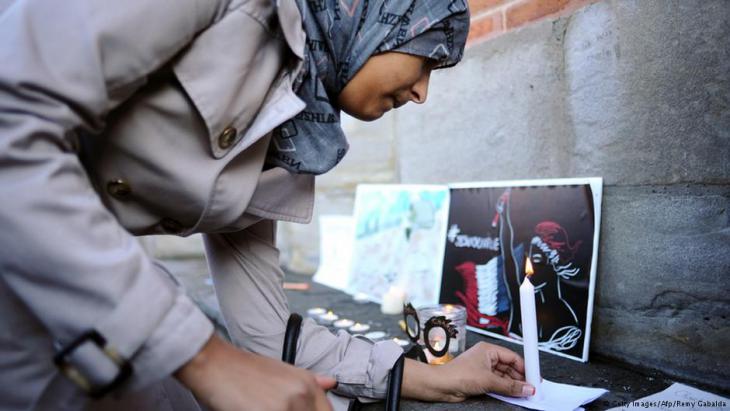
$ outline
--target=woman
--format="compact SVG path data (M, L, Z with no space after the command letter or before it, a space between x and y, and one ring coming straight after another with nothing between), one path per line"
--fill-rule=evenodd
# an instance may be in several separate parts
M314 176L333 168L345 154L348 146L338 123L340 108L361 119L371 120L409 101L424 103L431 70L459 62L468 28L468 13L464 0L310 0L169 0L102 3L85 0L14 0L0 15L0 211L0 317L0 409L196 409L194 398L167 375L172 375L212 409L271 409L324 410L330 407L323 390L337 408L346 403L344 397L383 398L387 373L401 350L390 342L373 344L344 335L333 335L309 322L303 325L295 368L273 360L280 355L287 310L274 240L274 220L305 222L311 217ZM402 391L412 398L455 401L490 390L518 396L531 391L524 381L521 358L507 350L481 344L441 369L436 379L432 367L408 361ZM186 235L204 232L209 266L229 331L239 349L212 335L212 326L163 269L146 256L132 235L162 234ZM103 400L88 401L83 392L99 397Z

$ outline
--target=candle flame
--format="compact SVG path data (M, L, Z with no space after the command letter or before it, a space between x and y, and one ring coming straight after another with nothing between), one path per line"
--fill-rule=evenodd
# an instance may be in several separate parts
M533 267L529 257L527 258L526 259L525 268L525 272L528 277L533 275L534 273Z

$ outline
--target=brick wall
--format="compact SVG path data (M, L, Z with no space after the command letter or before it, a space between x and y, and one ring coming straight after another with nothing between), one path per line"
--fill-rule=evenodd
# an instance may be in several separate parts
M468 0L472 16L471 27L468 40L468 45L472 45L495 37L520 27L526 24L546 18L555 18L570 14L579 8L599 0Z

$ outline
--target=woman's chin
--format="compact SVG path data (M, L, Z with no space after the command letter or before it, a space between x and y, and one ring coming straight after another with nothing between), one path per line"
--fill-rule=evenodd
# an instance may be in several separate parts
M352 111L344 110L344 111L351 116L359 120L368 122L376 120L382 117L389 109L381 109L377 110L373 109L367 110L350 110Z

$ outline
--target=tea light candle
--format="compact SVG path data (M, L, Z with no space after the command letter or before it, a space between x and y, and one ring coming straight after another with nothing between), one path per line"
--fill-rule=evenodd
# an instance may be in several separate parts
M370 326L366 324L357 323L348 329L352 333L356 333L360 334L366 332L370 329Z
M387 335L384 331L374 331L365 334L364 337L376 342L381 340L385 338Z
M307 316L316 320L322 315L326 313L326 309L319 307L314 307L316 308L311 308L307 310Z
M391 286L389 290L383 295L382 299L381 308L381 313L389 315L393 315L402 313L403 308L406 298L406 293L401 288L395 286Z
M338 316L331 311L329 311L325 314L323 314L319 316L319 320L320 324L325 325L330 325L335 321L339 319L339 316Z
M535 395L528 398L531 400L538 400L542 397L538 344L535 299L535 289L529 278L533 274L533 270L530 259L527 257L525 269L526 276L519 290L520 294L520 299L521 321L523 341L523 350L525 366L525 373L526 381L535 388Z
M349 319L340 319L338 320L333 322L333 326L337 329L347 329L353 326L355 322Z
M370 298L367 294L358 292L360 293L356 293L353 297L354 302L360 304L364 304L370 302Z
M398 338L393 338L392 340L397 344L402 347L409 345L409 343L407 340L403 340Z

